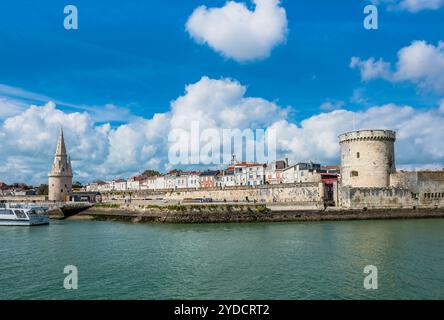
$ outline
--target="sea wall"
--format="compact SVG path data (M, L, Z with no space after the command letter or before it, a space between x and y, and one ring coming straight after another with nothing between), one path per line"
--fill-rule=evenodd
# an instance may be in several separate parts
M201 189L197 190L191 189L181 189L159 192L139 191L116 193L107 193L102 196L104 202L128 198L129 196L134 201L140 200L157 199L182 201L189 199L210 199L221 202L247 202L270 203L288 203L297 204L303 206L315 206L323 207L324 187L322 183L299 183L297 184L271 185L252 187L243 187L219 189L218 188L210 189Z
M402 219L425 218L444 218L444 210L440 209L372 209L368 210L330 209L325 210L279 211L272 210L263 205L209 205L197 206L193 205L179 206L170 206L160 207L152 206L141 208L126 205L107 208L99 205L88 209L75 216L68 218L78 220L121 221L135 223L223 223L256 222L279 222L302 221L364 220L375 219Z
M428 194L418 194L414 193L408 189L392 187L386 188L356 188L342 187L340 190L340 205L342 208L363 209L379 209L426 208L444 208L444 192L442 195L437 193L429 197Z
M400 172L394 173L390 175L390 185L393 187L410 189L409 190L414 193L444 193L444 171L419 171L417 172Z
M47 201L47 196L43 195L28 195L24 196L0 196L0 201L15 202L38 202Z

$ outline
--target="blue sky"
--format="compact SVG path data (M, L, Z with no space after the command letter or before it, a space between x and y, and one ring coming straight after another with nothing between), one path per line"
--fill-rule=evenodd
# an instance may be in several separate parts
M222 55L206 44L199 43L191 37L185 26L192 12L201 5L209 7L224 7L225 1L190 0L184 1L72 1L79 11L79 29L66 31L63 27L63 7L67 4L59 1L29 1L18 0L0 2L0 96L19 105L18 111L0 119L4 126L8 117L18 116L30 104L44 105L50 100L56 103L56 109L66 114L87 112L94 120L94 127L110 122L111 131L138 118L151 119L154 115L169 112L173 101L184 94L185 86L196 83L204 76L213 79L233 79L247 88L246 97L259 97L283 108L292 107L285 121L299 125L304 120L332 110L321 109L322 104L329 101L346 111L365 112L370 107L391 104L398 106L409 106L415 111L438 109L444 92L425 88L406 78L389 81L382 76L363 81L359 68L350 68L351 57L358 57L364 61L372 57L381 58L395 69L398 51L418 39L436 47L444 38L444 9L412 11L388 8L383 0L379 5L379 30L367 30L363 28L363 8L369 1L340 0L295 1L283 0L280 5L285 11L288 25L285 41L274 46L268 57L251 61L239 61ZM36 178L30 177L31 167L15 165L16 175L4 173L6 180L21 179L35 181L43 179L43 174ZM404 165L415 163L426 165L441 163L441 154L429 161L405 157ZM144 164L112 171L112 174L129 174L143 168ZM317 160L332 162L338 157L329 154L324 158L316 154ZM84 172L84 180L92 180L100 175ZM42 152L41 165L50 158L50 152ZM252 1L244 1L250 10L255 10ZM68 133L68 142L74 144L75 136ZM110 151L103 152L104 162ZM114 109L117 116L110 116ZM18 151L17 157L24 154Z

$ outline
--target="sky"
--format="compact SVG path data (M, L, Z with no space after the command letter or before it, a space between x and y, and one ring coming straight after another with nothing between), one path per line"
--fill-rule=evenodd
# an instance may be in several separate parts
M199 121L202 128L276 129L277 134L277 155L293 162L310 160L327 164L339 163L338 134L355 129L389 129L397 131L396 160L398 169L443 168L444 162L444 0L312 0L308 1L270 0L220 1L216 0L158 1L90 1L76 0L71 2L10 0L0 2L0 181L38 184L47 181L60 125L64 128L67 147L73 163L74 179L85 183L100 179L131 176L149 168L165 172L173 167L168 158L168 134L177 127L188 131L191 121ZM78 10L78 30L64 29L64 6L74 4ZM364 6L374 4L378 10L378 29L367 30L364 26Z

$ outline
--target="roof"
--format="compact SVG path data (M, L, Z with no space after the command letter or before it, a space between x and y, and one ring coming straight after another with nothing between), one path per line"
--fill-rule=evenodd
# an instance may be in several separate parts
M320 167L325 170L340 170L340 165L326 165L324 166Z
M215 176L220 172L218 171L206 171L204 172L203 172L199 175L202 176Z
M267 166L264 164L257 163L245 162L239 162L241 163L237 163L233 166L236 167L252 167L263 166Z

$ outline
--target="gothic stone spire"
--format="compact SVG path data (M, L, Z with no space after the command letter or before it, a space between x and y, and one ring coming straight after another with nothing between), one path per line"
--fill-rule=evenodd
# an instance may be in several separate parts
M67 155L65 143L64 138L63 130L61 127L58 141L52 168L50 175L72 176L72 171L71 167L70 162Z

